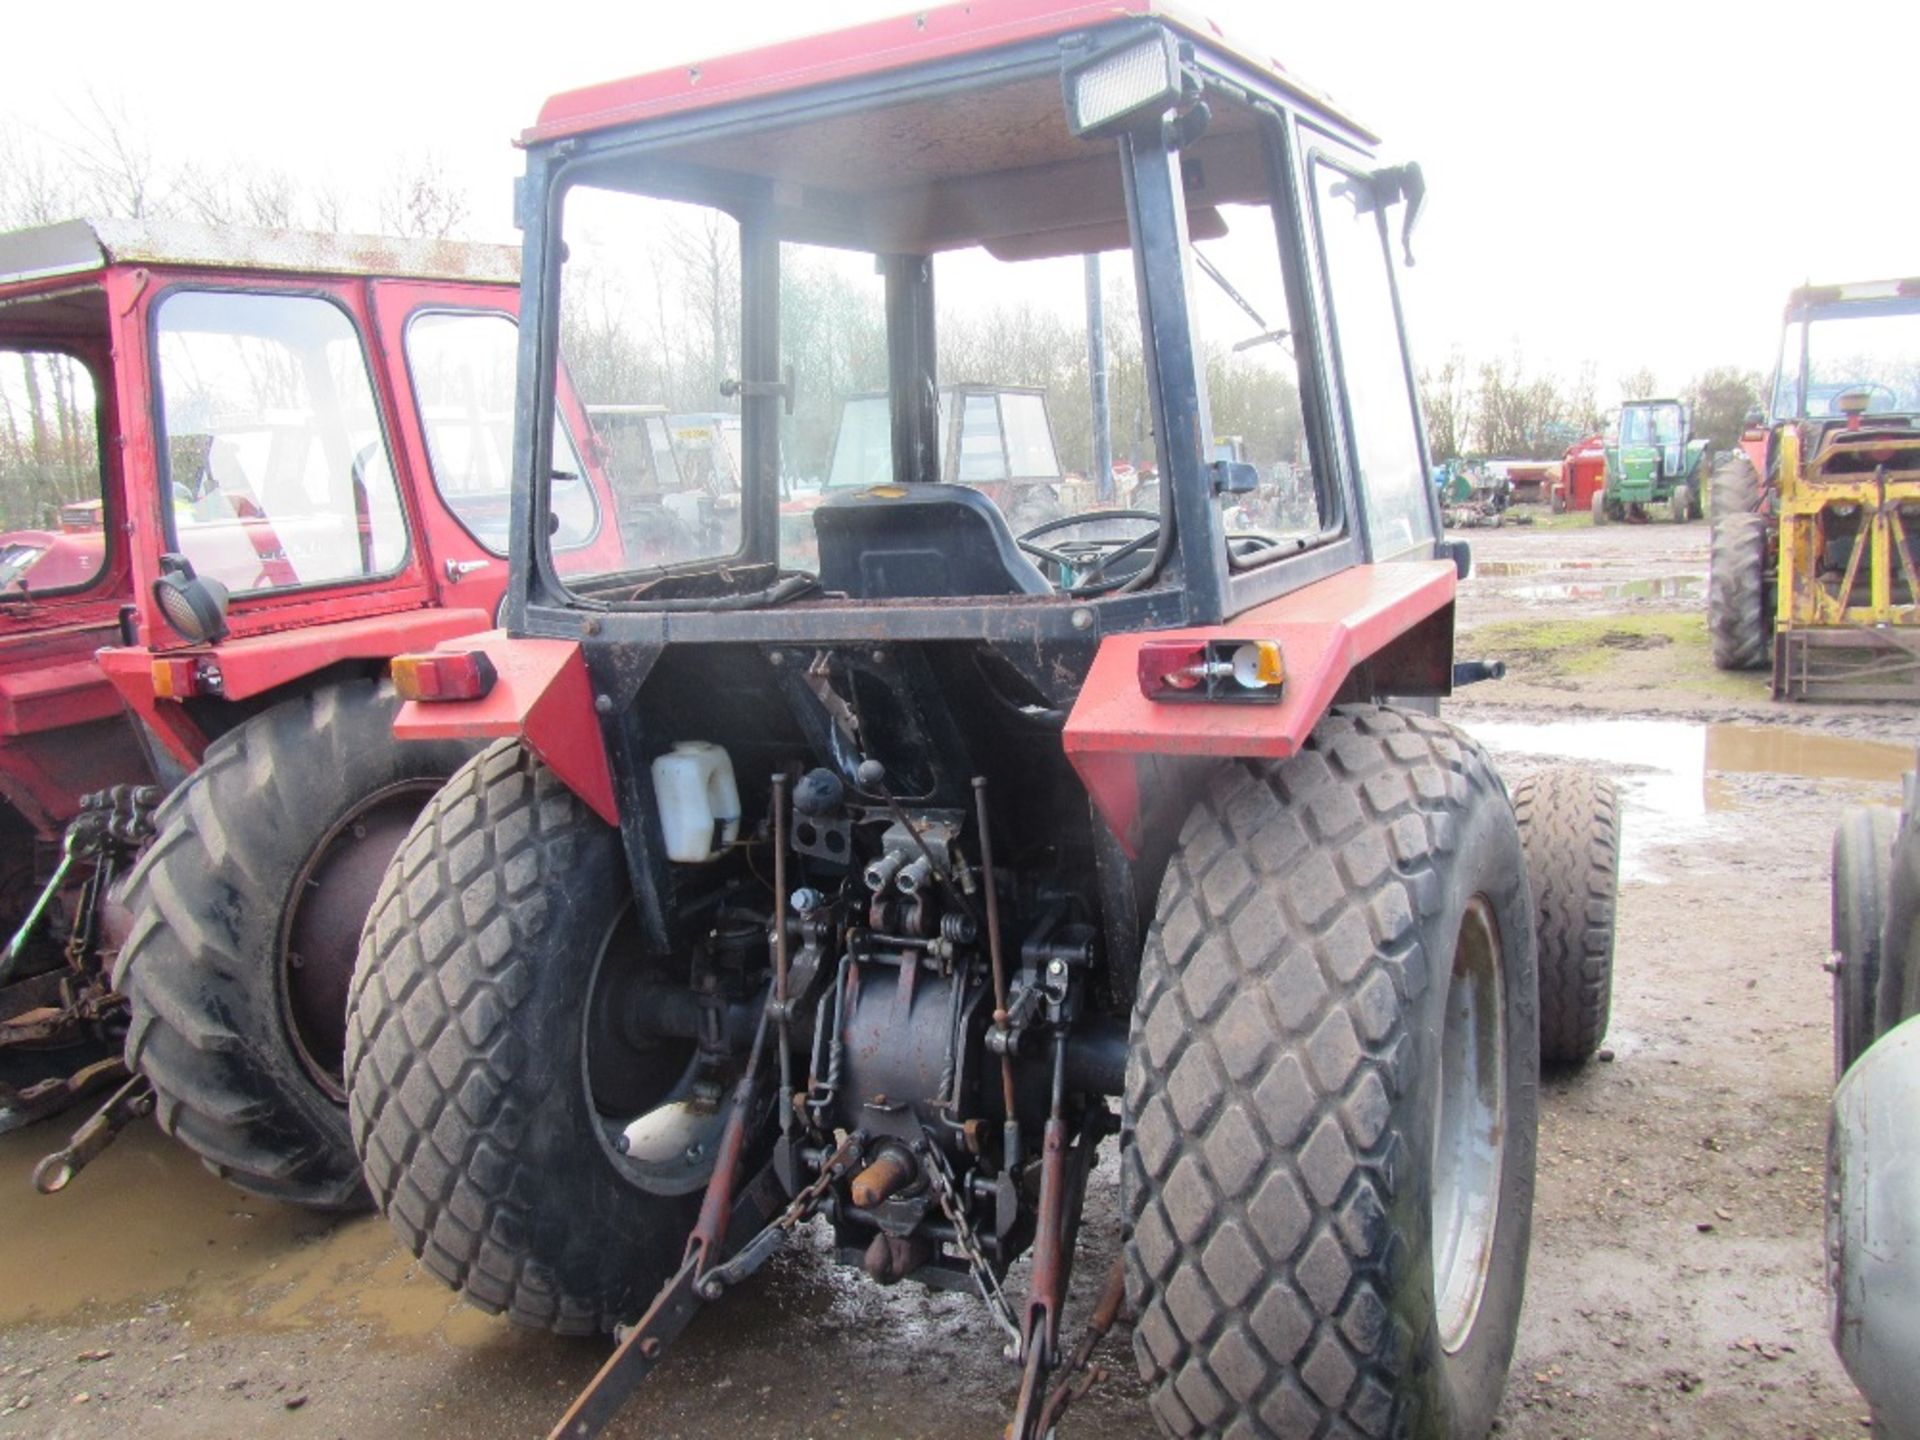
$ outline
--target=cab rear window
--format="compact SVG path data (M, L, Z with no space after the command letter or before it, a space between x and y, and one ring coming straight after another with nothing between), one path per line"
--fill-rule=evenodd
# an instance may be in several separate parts
M359 333L344 309L317 296L215 291L177 291L160 301L155 319L164 466L175 543L199 573L219 578L235 595L351 582L393 574L405 563L408 533L390 453Z

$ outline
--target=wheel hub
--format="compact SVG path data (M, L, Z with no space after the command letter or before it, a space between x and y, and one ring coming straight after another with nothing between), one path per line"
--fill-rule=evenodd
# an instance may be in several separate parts
M337 1103L345 1104L343 1069L349 988L363 926L384 873L428 798L442 785L440 779L411 779L378 790L350 809L324 836L295 881L282 930L278 960L283 1019L298 1058L318 1086Z
M1433 1169L1432 1237L1436 1315L1443 1350L1457 1353L1472 1332L1486 1288L1498 1212L1505 1147L1505 1045L1502 974L1504 963L1497 924L1486 896L1476 895L1467 907L1456 942L1442 1028Z

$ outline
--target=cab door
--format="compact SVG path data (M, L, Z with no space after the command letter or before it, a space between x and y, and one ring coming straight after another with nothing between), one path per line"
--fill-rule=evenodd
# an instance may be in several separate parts
M445 603L496 609L506 581L511 498L518 345L516 288L502 284L389 281L374 284L374 308L382 344L394 371L401 432L419 467L418 503ZM623 548L617 509L590 419L564 379L551 463L554 559L563 574L579 570L600 573L619 568Z
M370 296L364 280L195 275L154 276L139 289L122 322L122 353L145 356L150 369L152 438L139 498L154 524L136 526L135 564L147 643L164 647L181 641L145 601L164 554L177 555L230 591L227 625L236 638L414 609L435 602L428 549L409 495L417 488L417 458L399 441L393 385L373 336Z
M1405 210L1398 188L1376 177L1376 162L1309 125L1299 127L1302 176L1311 219L1312 251L1333 366L1334 412L1344 460L1351 469L1363 516L1362 531L1370 560L1431 558L1441 529L1414 375L1405 338L1391 237Z

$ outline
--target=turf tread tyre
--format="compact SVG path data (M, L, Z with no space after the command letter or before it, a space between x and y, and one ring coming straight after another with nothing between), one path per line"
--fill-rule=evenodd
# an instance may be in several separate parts
M424 1266L478 1307L523 1327L592 1335L637 1317L678 1262L701 1195L660 1199L631 1188L580 1143L585 1092L579 1045L588 988L577 971L582 938L629 888L619 836L516 740L501 740L481 752L427 805L388 871L364 931L348 1009L347 1084L352 1135L376 1203Z
M1543 1064L1578 1065L1592 1057L1604 1037L1610 1017L1619 873L1620 806L1616 787L1609 781L1573 767L1552 767L1517 781L1511 793L1535 905L1535 932L1540 1001L1540 1047Z
M1187 819L1167 872L1144 952L1127 1079L1121 1190L1128 1288L1137 1316L1133 1347L1160 1427L1172 1436L1414 1436L1484 1428L1498 1399L1517 1321L1531 1206L1536 1054L1531 1044L1508 1049L1521 1081L1511 1094L1501 1240L1493 1262L1504 1318L1469 1339L1497 1370L1476 1420L1453 1415L1432 1357L1438 1346L1428 1251L1409 1248L1402 1220L1429 1204L1421 1140L1403 1124L1431 1101L1417 1089L1429 1036L1415 1013L1442 1001L1427 959L1451 889L1443 874L1470 833L1497 837L1488 870L1516 978L1509 1015L1516 1028L1535 1024L1529 900L1517 835L1499 779L1476 744L1438 720L1378 707L1332 713L1291 761L1239 763L1218 773Z
M126 1061L155 1087L157 1123L225 1179L254 1194L321 1210L356 1211L369 1204L341 1105L323 1092L302 1067L282 1021L277 977L280 924L297 878L325 833L358 797L399 779L444 777L467 749L438 743L402 747L390 737L398 702L389 683L366 680L328 686L272 707L212 742L198 771L165 798L155 815L156 837L116 889L116 900L131 919L114 967L114 985L130 1001Z
M1765 575L1766 520L1760 513L1761 489L1758 473L1744 454L1734 454L1717 467L1711 479L1710 502L1711 525L1708 594L1708 623L1714 664L1722 670L1752 670L1766 667L1770 661L1770 623L1766 612Z

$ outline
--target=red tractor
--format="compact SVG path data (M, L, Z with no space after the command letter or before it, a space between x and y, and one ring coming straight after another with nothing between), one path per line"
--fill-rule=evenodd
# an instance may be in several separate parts
M156 1103L159 1122L230 1179L259 1193L330 1208L365 1203L346 1123L341 1069L346 989L362 920L383 867L425 801L470 753L461 743L395 744L390 657L494 624L506 576L518 260L512 249L79 221L0 237L0 577L0 782L8 949L0 1001L0 1051L67 1047L68 1063L0 1094L0 1124L24 1123L109 1083L122 1088L75 1148L53 1158L40 1179L55 1189L126 1119ZM582 468L585 415L570 398L550 441L554 553L562 566L604 567L623 554L603 477Z
M384 877L354 972L347 1040L348 1115L374 1197L422 1263L481 1307L566 1334L630 1328L555 1435L594 1434L686 1325L815 1216L871 1279L978 1292L1023 1374L1011 1435L1047 1434L1088 1367L1060 1325L1095 1148L1117 1135L1126 1240L1098 1316L1135 1308L1134 1347L1160 1426L1177 1435L1485 1434L1499 1402L1518 1320L1531 1225L1539 1059L1582 1057L1604 1031L1614 869L1612 812L1604 788L1551 775L1529 786L1527 827L1480 746L1436 717L1437 699L1487 667L1454 664L1453 603L1464 550L1441 539L1394 277L1424 189L1417 166L1382 164L1374 136L1265 57L1147 0L978 0L556 97L525 138L523 332L512 561L502 629L394 660L405 738L491 742L427 805ZM566 574L552 544L551 416L577 345L655 333L657 311L685 317L663 362L742 400L742 504L728 532L666 563ZM1157 509L1092 511L1017 534L988 495L942 478L941 365L996 387L1042 372L1059 435L1089 435L1088 335L1097 303L1114 387L1142 383L1160 484ZM795 565L779 520L788 449L880 379L888 399L888 473L812 510L814 564ZM1313 503L1287 525L1227 518L1304 437ZM1133 281L1122 305L1082 280L1095 253ZM1025 1297L1010 1295L1009 1266L1032 1252Z

